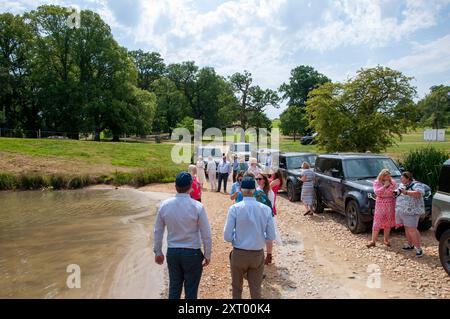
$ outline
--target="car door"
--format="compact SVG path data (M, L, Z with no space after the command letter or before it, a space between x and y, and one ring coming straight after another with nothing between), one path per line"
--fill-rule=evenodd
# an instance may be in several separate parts
M333 159L325 158L317 158L315 167L316 177L316 185L320 193L321 199L328 207L328 203L332 201L330 190L330 178L329 174L331 162L329 162Z
M282 179L282 188L283 190L287 190L287 187L286 189L288 175L287 172L287 164L286 157L284 156L280 156L279 159L279 171L281 175Z
M333 159L331 167L330 188L331 196L331 200L330 207L332 207L339 212L343 212L345 208L345 192L344 175L342 161L341 159Z

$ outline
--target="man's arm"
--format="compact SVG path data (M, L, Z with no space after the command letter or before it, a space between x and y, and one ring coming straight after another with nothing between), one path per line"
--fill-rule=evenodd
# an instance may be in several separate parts
M235 227L236 223L236 217L235 208L231 205L228 212L227 221L224 228L224 240L228 242L232 242L234 238Z
M164 232L165 228L165 224L164 220L162 216L163 211L163 207L160 207L158 211L156 220L154 228L154 250L155 256L163 256L162 249L162 245Z
M266 225L266 231L265 229L266 236L266 240L274 240L276 239L276 235L275 228L274 219L270 210L271 209L267 207L268 213L269 213Z
M209 222L204 207L202 207L200 213L199 220L199 224L200 232L202 240L204 247L204 252L205 258L209 261L211 258L212 243L211 232Z

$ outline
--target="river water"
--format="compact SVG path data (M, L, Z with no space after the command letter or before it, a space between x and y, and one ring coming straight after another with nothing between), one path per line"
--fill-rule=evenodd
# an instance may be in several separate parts
M154 263L152 248L152 229L158 203L169 195L158 193L149 193L131 189L84 189L69 191L46 191L0 192L0 298L159 298L164 284L164 269Z

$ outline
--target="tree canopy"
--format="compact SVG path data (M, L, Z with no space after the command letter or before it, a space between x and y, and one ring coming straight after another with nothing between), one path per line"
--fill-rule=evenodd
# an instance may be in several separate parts
M320 147L330 152L338 151L379 152L394 144L394 136L399 136L415 125L415 120L417 116L417 109L413 99L417 93L410 83L411 78L404 76L401 72L385 67L378 66L374 68L361 69L354 78L342 83L326 83L311 91L307 103L306 110L310 125L318 134L318 142Z
M423 125L430 126L434 129L438 129L446 127L450 124L450 86L438 85L440 86L434 86L430 89L430 93L426 95L423 99L418 102L418 105Z

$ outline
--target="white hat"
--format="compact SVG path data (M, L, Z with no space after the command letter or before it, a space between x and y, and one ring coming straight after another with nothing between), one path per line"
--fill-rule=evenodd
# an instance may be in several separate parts
M257 164L257 159L253 157L252 156L249 160L249 163L252 164Z

